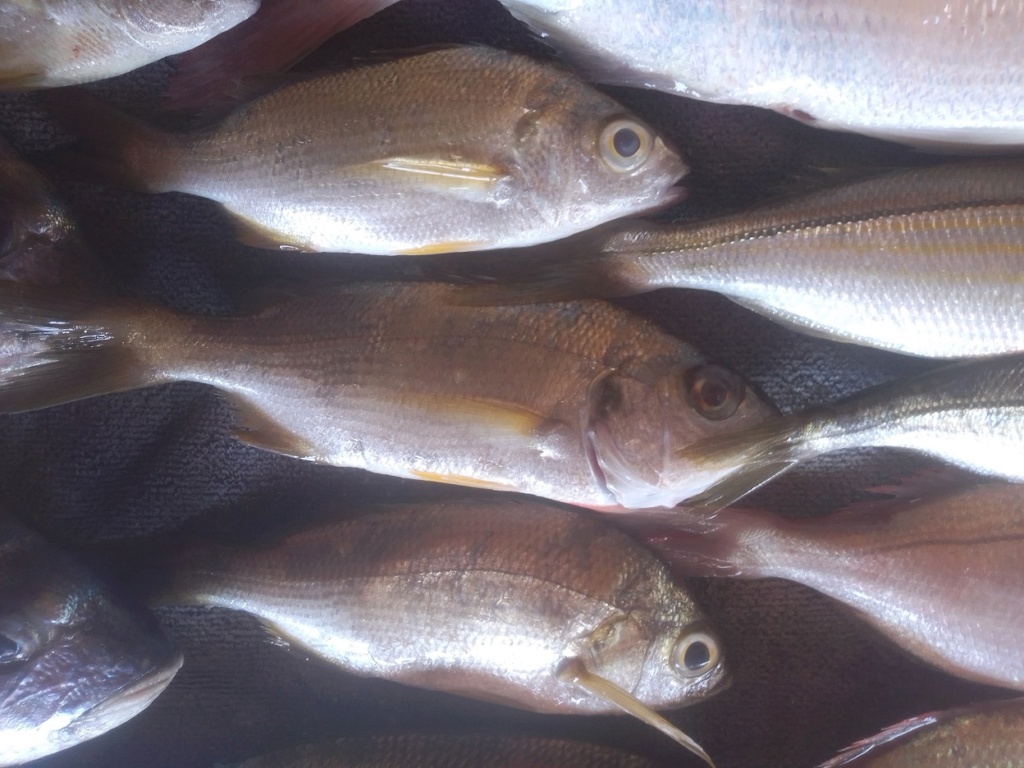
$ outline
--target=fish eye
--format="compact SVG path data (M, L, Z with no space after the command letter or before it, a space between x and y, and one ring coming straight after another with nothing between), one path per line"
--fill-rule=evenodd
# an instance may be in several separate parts
M676 668L683 676L693 678L701 676L718 666L721 657L717 641L705 632L693 632L680 638L676 645L674 652L674 660Z
M737 375L723 368L713 365L703 365L689 371L685 383L687 402L701 415L710 420L722 420L733 416L746 396L746 385Z
M640 167L647 159L653 145L653 137L650 131L638 122L626 119L617 119L608 124L601 133L599 143L602 157L613 170L620 172L628 172Z

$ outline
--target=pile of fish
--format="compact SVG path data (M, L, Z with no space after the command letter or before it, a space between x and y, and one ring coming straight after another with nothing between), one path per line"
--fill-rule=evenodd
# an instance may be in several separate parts
M0 0L0 127L14 147L0 143L0 765L105 765L144 758L147 726L175 747L166 764L196 766L250 758L245 766L651 766L684 760L714 765L836 765L1023 766L1024 668L1024 158L1024 1L680 4L467 0L469 34L425 0L76 1L57 4ZM750 664L757 636L740 629L742 579L792 581L853 612L854 639L929 682L883 719L827 720L805 748L794 708L785 739L761 744L757 728L773 682ZM223 620L222 652L255 674L262 662L232 650L245 626L276 670L313 669L317 685L382 685L381 701L404 701L388 682L495 705L489 727L461 729L389 714L375 729L324 721L273 737L256 725L281 704L245 694L247 683L189 673L204 663L197 634ZM797 137L773 188L735 193L745 204L715 206L713 180L733 148L677 126L703 112ZM192 748L168 702L211 714L225 686L239 713L209 717L224 745ZM641 735L563 730L555 715L625 714ZM793 398L786 359L837 379ZM201 233L213 231L222 269L198 264ZM852 449L886 449L874 470L858 474ZM155 223L139 254L118 254L117 244ZM823 127L904 142L914 149L816 130ZM151 516L140 502L151 482L164 494ZM102 230L75 215L101 201ZM158 423L182 396L206 400ZM787 632L805 638L813 629L786 615ZM798 478L821 487L810 510ZM814 688L813 660L793 680ZM775 109L807 126L732 104ZM154 290L147 273L184 286ZM517 730L515 709L538 714Z

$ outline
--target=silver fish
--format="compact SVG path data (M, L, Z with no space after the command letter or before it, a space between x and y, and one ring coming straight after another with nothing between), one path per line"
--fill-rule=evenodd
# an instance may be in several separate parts
M259 0L0 0L0 90L44 88L77 84L116 76L199 45L250 17L259 8Z
M438 284L366 284L326 288L280 301L254 317L183 316L154 306L123 302L90 307L74 299L64 305L23 295L4 296L0 304L0 335L21 339L35 351L21 360L19 370L0 377L0 413L20 412L109 392L180 380L212 384L229 396L239 412L240 438L249 444L317 462L399 476L526 493L610 511L673 505L706 487L690 483L691 463L678 458L679 449L701 438L759 423L772 411L735 373L708 363L695 349L634 315L599 301L506 308L454 306L450 301L458 289Z
M771 419L753 428L698 441L681 450L684 458L693 466L693 482L702 475L708 488L695 503L722 508L801 462L828 452L861 447L890 447L916 451L979 474L1024 483L1024 355L1012 355L954 364L902 380L875 387L842 402Z
M861 504L827 517L805 520L789 520L756 510L723 509L700 534L654 531L648 540L688 575L787 579L813 588L856 609L858 615L906 650L951 674L989 684L1024 690L1024 657L1019 639L1024 631L1024 582L1019 569L1024 556L1024 486L988 484L951 493L927 494L922 500L903 490L899 499Z
M182 659L151 616L111 595L91 572L29 530L9 518L0 517L0 766L17 765L68 748L106 732L140 713L164 690L182 664Z
M579 513L533 503L480 501L463 503L411 505L342 522L317 524L278 543L251 548L213 544L185 545L167 564L154 568L158 585L163 571L169 573L167 584L156 587L155 603L192 604L242 610L260 618L274 635L351 673L399 682L548 713L611 713L623 710L658 728L706 759L701 749L649 708L678 707L713 695L727 679L720 645L688 594L673 584L665 566L615 528Z
M843 768L850 765L859 768L919 768L925 766L932 768L1022 768L1024 764L1024 698L1002 701L993 701L941 712L936 712L907 720L850 746L835 758L823 764L819 768Z
M249 102L212 128L185 134L164 133L82 96L62 95L49 101L70 129L82 136L87 146L77 161L116 180L151 192L186 192L218 201L235 217L242 239L253 245L294 250L388 254L417 254L523 246L560 238L622 216L658 208L680 199L685 190L674 186L688 168L656 132L611 99L569 73L520 55L480 46L444 48L303 79Z
M523 282L471 290L479 301L540 301L585 296L623 296L671 286L716 291L753 310L808 334L921 356L948 358L978 357L1024 351L1024 160L966 163L907 171L838 187L787 202L712 221L670 226L641 223L619 227L611 234L563 244L563 251L580 252L579 259L558 261Z
M1003 146L1024 145L1024 60L1020 55L1020 41L1024 36L1024 0L786 0L768 3L758 0L701 0L670 4L639 0L501 0L506 7L593 76L610 83L651 87L709 101L767 107L818 126L852 131L910 143Z
M563 768L656 768L655 764L644 758L611 748L567 740L497 735L450 735L411 734L371 737L344 738L330 743L308 745L245 761L238 768L397 768L451 768L458 766L477 768L537 768L544 766Z

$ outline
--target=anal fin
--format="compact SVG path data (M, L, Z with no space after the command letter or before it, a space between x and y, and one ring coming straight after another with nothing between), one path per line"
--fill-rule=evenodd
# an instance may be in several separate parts
M281 425L253 404L238 396L227 394L227 398L234 410L234 428L231 434L241 442L247 445L269 451L306 460L319 461L318 454L309 443Z
M237 239L244 244L255 248L309 253L318 252L318 249L287 234L262 226L243 216L235 213L225 208L232 221Z

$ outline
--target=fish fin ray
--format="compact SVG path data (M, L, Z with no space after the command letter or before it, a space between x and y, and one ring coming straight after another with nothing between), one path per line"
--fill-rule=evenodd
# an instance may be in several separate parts
M419 157L400 156L381 158L349 167L347 171L352 174L363 174L377 176L394 176L418 188L468 200L488 200L502 181L508 178L507 170L495 164L464 159L446 159L438 157Z
M564 425L564 423L517 403L491 398L450 397L438 395L420 395L424 405L434 410L444 413L445 418L476 429L480 429L506 436L512 439L533 438L544 435Z
M260 225L247 218L228 209L222 208L228 215L234 228L236 239L247 246L264 249L311 253L319 251L307 243L300 242L288 235Z
M305 460L320 461L317 453L310 444L275 421L256 406L238 395L225 393L224 396L232 407L234 414L234 426L231 433L234 438L249 446Z
M577 659L569 659L558 672L558 680L576 685L603 701L613 704L629 714L661 732L700 758L708 765L715 768L714 763L710 757L698 743L660 715L641 702L629 693L608 680L592 673Z
M912 718L901 722L889 727L874 735L856 742L844 749L831 759L818 766L818 768L841 768L852 763L862 756L917 730L940 722L940 716L933 713Z
M446 242L433 243L395 251L397 255L412 256L423 256L481 250L486 249L489 244L487 241L452 241Z
M44 87L46 80L46 75L44 72L29 70L7 69L9 70L0 70L0 91L12 91L27 90Z

